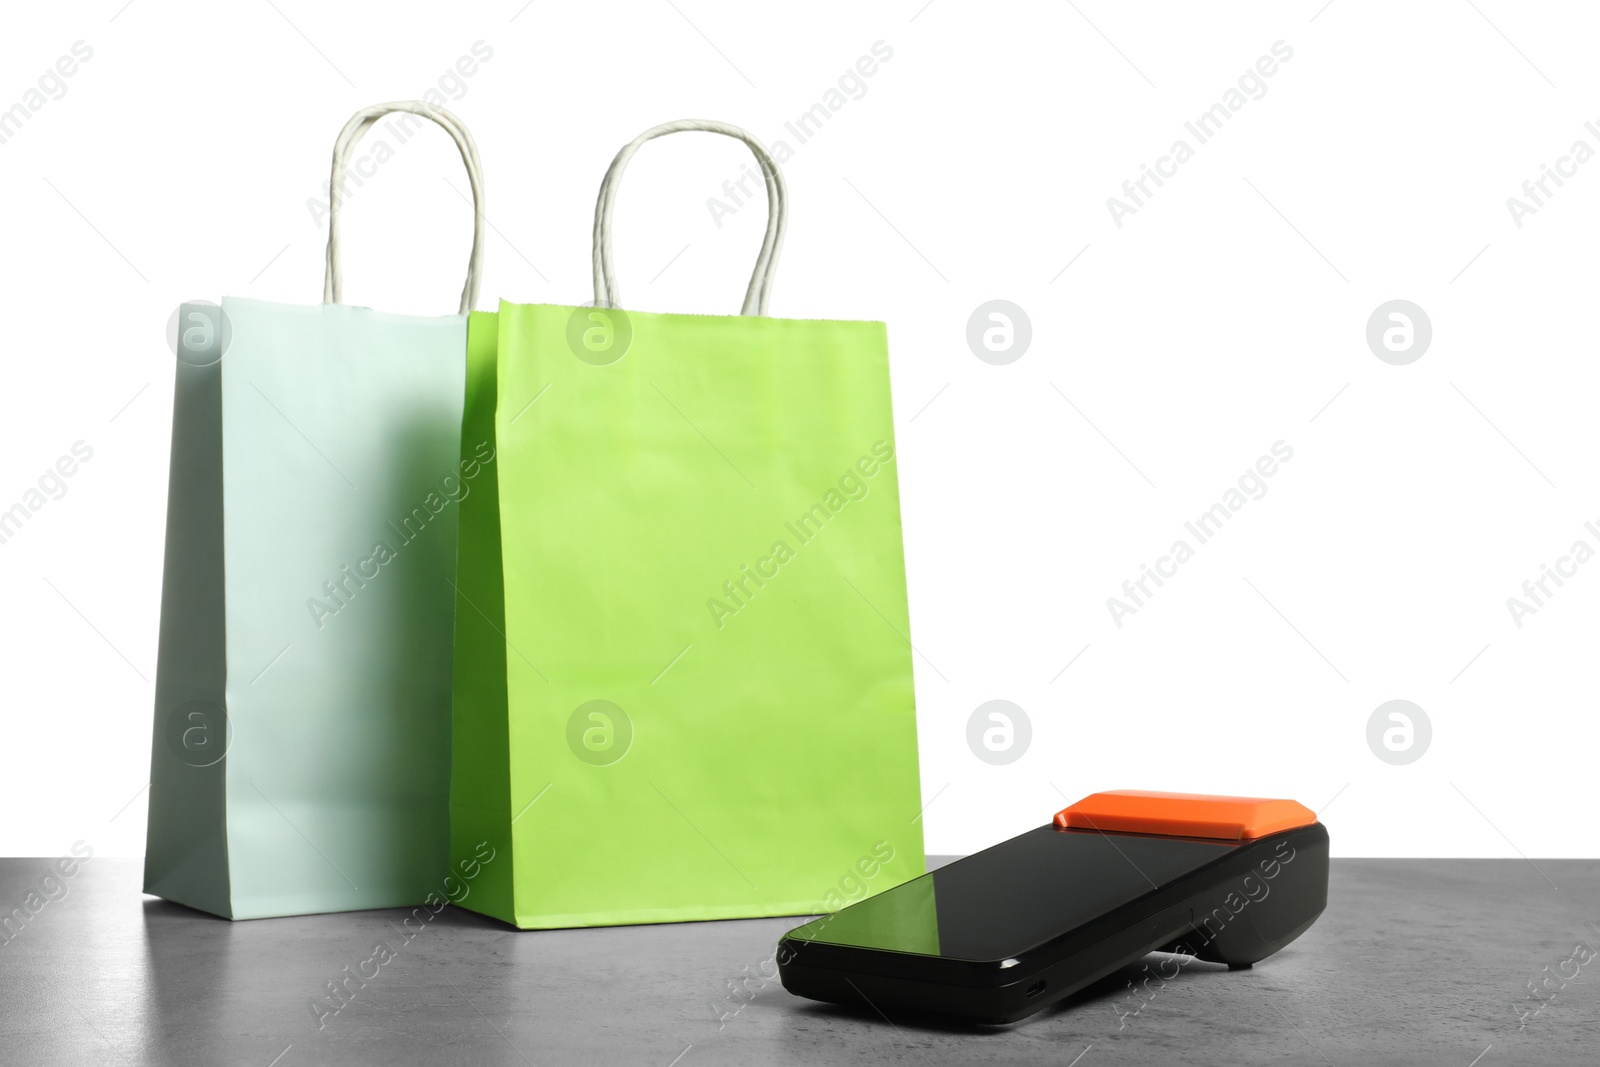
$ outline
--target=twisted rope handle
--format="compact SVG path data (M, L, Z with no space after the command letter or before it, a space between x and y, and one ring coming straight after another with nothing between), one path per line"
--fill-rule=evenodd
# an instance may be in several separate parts
M343 282L340 253L341 245L340 209L343 199L343 183L353 149L379 119L396 112L416 114L437 124L451 137L461 155L472 190L474 213L474 233L466 280L459 307L459 314L468 314L476 300L482 271L484 246L483 182L477 149L471 134L458 118L448 111L416 100L378 104L359 111L347 122L337 139L333 154L330 193L329 229L323 299L325 303L341 303Z
M769 212L767 228L741 311L743 315L766 315L770 291L787 221L787 192L782 174L767 148L753 135L738 126L707 120L680 120L660 125L644 132L619 151L603 179L596 208L594 226L593 275L596 307L616 307L621 298L613 268L612 223L616 195L622 174L634 154L645 142L664 135L688 131L711 132L741 140L755 155L765 180Z

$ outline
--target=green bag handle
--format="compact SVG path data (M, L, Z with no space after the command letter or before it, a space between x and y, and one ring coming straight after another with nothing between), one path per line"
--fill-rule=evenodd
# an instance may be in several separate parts
M323 303L342 303L342 273L340 255L340 208L343 197L343 182L353 148L380 119L394 112L409 112L435 122L451 137L462 157L472 191L475 218L473 243L470 253L466 283L463 290L458 313L464 315L470 312L477 298L483 265L484 239L483 182L477 149L470 132L449 110L417 100L378 104L358 111L346 124L337 139L333 154L325 280Z
M768 198L769 216L765 236L741 311L742 315L766 315L770 290L786 227L787 213L787 191L782 174L767 148L753 135L738 126L708 120L681 120L660 125L644 132L619 151L603 179L596 208L594 227L593 274L596 307L609 308L618 307L619 291L613 268L611 227L616 193L623 172L632 156L645 142L667 134L686 131L714 132L740 140L752 150L764 175Z

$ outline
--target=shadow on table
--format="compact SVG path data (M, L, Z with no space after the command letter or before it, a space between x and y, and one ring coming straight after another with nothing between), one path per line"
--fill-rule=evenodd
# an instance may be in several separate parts
M223 1042L224 1028L230 1024L224 1012L216 1010L219 995L234 975L234 951L239 925L227 919L162 899L143 900L144 965L149 979L145 985L146 1017L153 1022L146 1035L152 1049L173 1063L202 1049L214 1049Z
M493 917L458 906L452 905L444 908L428 922L435 928L455 928L507 933L523 933L515 925Z

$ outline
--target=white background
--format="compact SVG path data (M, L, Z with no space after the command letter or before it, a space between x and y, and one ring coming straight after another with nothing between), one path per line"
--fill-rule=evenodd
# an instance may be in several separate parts
M312 219L336 131L358 107L439 87L480 143L493 228L481 302L587 300L592 197L614 150L648 125L687 116L723 119L788 145L792 218L771 309L777 316L884 319L891 338L929 852L967 852L1045 821L1068 797L1125 787L1295 797L1323 811L1338 855L1596 856L1592 793L1600 563L1583 569L1518 629L1505 603L1600 518L1593 314L1600 161L1587 165L1518 228L1505 201L1564 153L1600 113L1595 11L1503 2L1075 5L909 0L778 5L695 0L600 4L239 3L103 2L9 9L0 48L0 110L18 102L77 40L94 54L0 149L4 366L0 399L0 511L17 502L80 439L95 454L1 551L0 854L57 854L82 837L104 855L142 852L174 364L163 329L180 300L235 295L304 303L320 300L324 229ZM749 158L732 140L681 136L652 144L630 168L616 226L624 303L652 310L736 311L764 222L757 204L715 224L706 202ZM349 203L347 301L427 314L454 310L472 224L459 161L432 127L399 151ZM1114 624L1105 603L1281 439L1295 458L1136 615ZM989 699L1014 700L1033 722L1032 747L1009 767L981 763L966 745L967 717ZM1396 297L1417 302L1433 321L1433 345L1410 366L1381 363L1364 341L1372 310ZM965 342L968 315L995 297L1019 303L1032 319L1032 347L1006 367L980 362ZM1434 740L1416 763L1391 767L1367 748L1366 722L1379 703L1399 697L1427 710ZM1208 144L1184 131L1280 40L1294 54ZM881 40L894 54L806 145L785 130ZM1182 136L1196 155L1119 229L1105 202ZM494 51L468 78L446 76L479 40Z

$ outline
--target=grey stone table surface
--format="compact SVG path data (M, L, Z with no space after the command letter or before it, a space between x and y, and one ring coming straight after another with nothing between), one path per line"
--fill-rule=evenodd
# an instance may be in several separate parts
M1136 967L1010 1028L978 1028L827 1006L796 998L768 978L775 943L792 918L523 933L453 906L407 929L403 909L231 923L141 895L139 862L95 857L68 880L46 881L50 860L0 859L0 996L0 1064L229 1064L288 1067L316 1064L632 1064L685 1067L713 1064L1236 1064L1441 1064L1455 1067L1600 1063L1600 957L1584 963L1600 944L1600 860L1334 860L1328 911L1300 941L1250 970L1235 972L1197 961L1177 969L1171 956L1138 998L1128 985L1147 977ZM381 942L392 954L336 1013L312 1009L331 982L371 958Z

